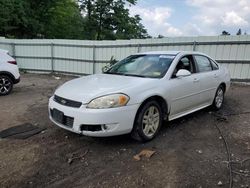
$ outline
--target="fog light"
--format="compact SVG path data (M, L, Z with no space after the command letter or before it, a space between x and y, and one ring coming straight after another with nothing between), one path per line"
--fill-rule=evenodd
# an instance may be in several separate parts
M107 131L115 129L118 125L119 124L104 124L103 123L102 128L103 131Z
M109 130L111 128L109 126L104 124L105 125L102 125L103 130Z

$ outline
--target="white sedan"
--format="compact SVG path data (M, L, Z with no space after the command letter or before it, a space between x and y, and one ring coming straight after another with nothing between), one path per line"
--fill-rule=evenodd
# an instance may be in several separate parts
M224 100L224 95L230 85L230 76L228 70L220 65L210 57L204 54L196 52L173 51L160 51L156 52L139 53L132 55L115 64L103 74L99 74L82 77L67 82L57 89L49 101L49 112L51 121L60 127L73 132L89 136L102 137L131 133L132 137L138 140L145 141L153 139L159 131L164 120L172 120L183 116L212 105L217 110L221 108Z

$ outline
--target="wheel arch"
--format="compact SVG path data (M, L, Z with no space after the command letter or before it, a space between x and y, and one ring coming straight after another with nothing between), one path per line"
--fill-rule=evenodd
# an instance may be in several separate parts
M167 101L161 96L159 95L154 95L149 97L148 97L145 99L144 100L139 107L136 114L135 119L136 121L136 118L141 108L148 102L153 100L157 102L160 106L162 110L164 119L165 121L168 117L168 109L169 109Z
M223 81L220 85L223 87L225 93L226 89L226 85Z
M163 119L165 120L169 119L167 118L168 116L168 108L167 101L162 97L158 95L154 95L152 96L146 97L140 105L138 109L137 110L134 120L133 128L131 132L131 136L136 140L141 141L145 141L140 135L137 130L137 126L135 126L137 119L139 115L140 111L147 102L152 101L156 101L160 106L162 110L163 115Z
M10 78L14 84L15 80L15 77L9 72L4 71L0 71L0 75L4 75L10 77Z

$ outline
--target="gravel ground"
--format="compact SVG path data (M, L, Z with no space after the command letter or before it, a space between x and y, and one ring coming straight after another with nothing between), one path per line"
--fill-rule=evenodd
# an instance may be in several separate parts
M78 135L64 130L52 124L48 119L47 102L56 87L66 81L74 77L62 76L58 79L51 75L23 74L21 82L15 86L12 95L0 97L0 130L25 123L30 123L47 129L43 132L24 140L10 139L0 139L0 187L108 187L198 187L229 187L229 171L227 159L228 157L223 140L215 125L220 129L229 146L232 161L241 161L250 157L250 114L244 112L250 112L250 86L237 84L233 85L227 94L223 109L215 113L205 109L180 119L170 122L166 122L156 139L150 142L143 144L130 139L129 135L106 138L92 138ZM250 160L240 164L232 164L233 187L250 187L250 177L243 176L247 171L250 175ZM143 158L138 162L132 157L144 149L149 149L157 152L150 158Z

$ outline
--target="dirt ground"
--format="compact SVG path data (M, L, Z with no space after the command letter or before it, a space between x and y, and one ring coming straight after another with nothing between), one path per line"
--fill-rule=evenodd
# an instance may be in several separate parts
M52 124L48 119L47 104L49 98L57 86L73 77L63 76L59 80L51 75L23 74L21 82L15 86L12 95L0 97L0 130L25 123L29 123L46 128L46 130L25 140L5 139L0 139L0 187L108 187L191 187L229 187L229 172L226 149L222 138L215 126L217 124L226 140L230 149L232 161L241 161L250 157L250 114L244 112L250 112L250 86L233 84L227 95L223 109L215 114L207 108L183 118L165 124L157 137L152 141L144 144L134 141L127 135L108 138L93 138L77 135L64 130ZM243 176L250 173L250 161L246 161L241 164L233 164L233 187L250 187L250 176ZM149 159L143 158L138 162L132 157L144 149L149 149L157 152Z

